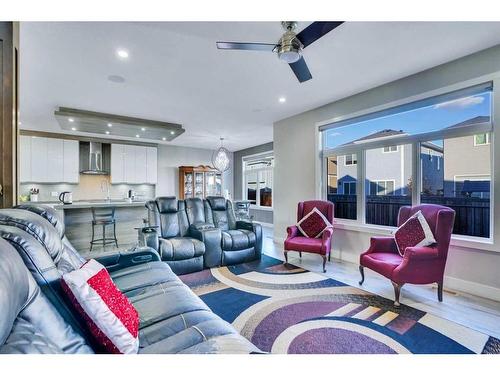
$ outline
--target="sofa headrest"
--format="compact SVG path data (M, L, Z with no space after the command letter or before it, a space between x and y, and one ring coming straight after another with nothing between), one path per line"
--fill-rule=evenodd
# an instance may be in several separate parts
M24 265L22 260L16 250L6 241L0 238L0 323L0 346L4 344L11 331L13 324L19 313L25 305L29 296L29 286L28 273Z
M222 197L211 196L206 198L209 203L212 210L217 211L225 211L226 209L226 199Z
M175 197L170 196L168 197L157 197L156 200L160 214L169 213L176 213L178 210L178 205L177 198Z
M63 211L59 211L50 206L46 205L21 204L13 208L21 209L33 212L41 216L50 222L58 232L61 238L63 238L65 234L64 214Z
M57 264L63 251L63 244L58 232L49 221L35 213L29 211L18 209L2 209L0 212L0 224L8 226L13 226L21 229L36 238L45 248L54 262Z

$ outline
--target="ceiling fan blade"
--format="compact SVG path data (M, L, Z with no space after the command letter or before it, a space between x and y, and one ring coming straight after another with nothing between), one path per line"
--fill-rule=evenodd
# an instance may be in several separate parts
M299 33L298 32L297 37L301 42L304 48L311 44L332 30L344 23L344 21L327 21L329 22L322 21L314 22L308 26Z
M298 61L289 64L292 70L296 76L300 83L310 80L312 76L303 57L301 57Z
M264 51L273 52L277 44L257 43L232 42L217 42L216 44L218 49L224 49L241 50L260 51Z

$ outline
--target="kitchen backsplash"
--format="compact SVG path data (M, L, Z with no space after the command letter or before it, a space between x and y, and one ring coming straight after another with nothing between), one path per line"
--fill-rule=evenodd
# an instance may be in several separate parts
M84 200L107 199L107 194L105 183L109 185L111 199L115 199L126 198L130 189L134 190L137 199L145 200L155 198L155 185L140 184L142 185L116 184L110 184L110 176L96 175L88 175L80 174L80 179L79 184L65 184L67 183L55 184L25 183L20 184L20 195L29 195L31 187L39 189L38 200L43 202L48 201L58 201L58 195L64 191L69 191L73 193L73 201ZM52 196L52 192L57 192L57 196Z

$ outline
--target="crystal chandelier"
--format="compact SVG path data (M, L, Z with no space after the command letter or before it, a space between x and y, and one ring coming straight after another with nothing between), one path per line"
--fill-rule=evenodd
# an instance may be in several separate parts
M230 161L229 155L229 151L225 148L223 146L223 142L224 138L220 137L221 145L217 150L215 150L212 156L212 161L213 167L222 173L229 169Z

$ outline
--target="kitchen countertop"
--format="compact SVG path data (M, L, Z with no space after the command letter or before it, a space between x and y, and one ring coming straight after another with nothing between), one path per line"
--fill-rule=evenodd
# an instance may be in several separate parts
M63 204L59 202L23 202L23 204L44 204L49 205L57 209L65 210L72 209L82 209L96 207L96 208L101 207L144 207L146 202L145 200L135 201L129 202L128 200L118 199L113 199L109 200L87 200L75 201L71 204Z

